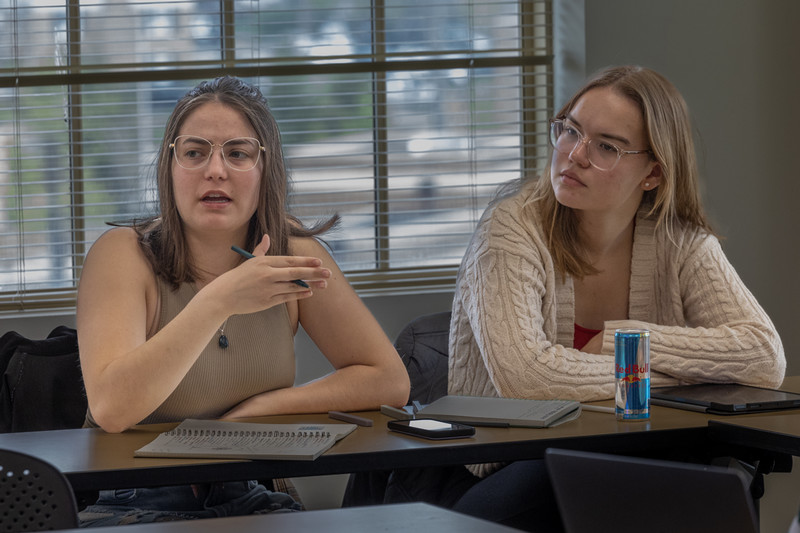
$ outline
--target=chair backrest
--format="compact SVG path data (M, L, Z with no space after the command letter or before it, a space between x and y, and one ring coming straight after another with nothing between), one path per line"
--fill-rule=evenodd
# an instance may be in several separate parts
M418 317L408 324L398 335L395 341L395 346L408 371L411 384L411 389L409 401L418 401L423 404L427 404L447 394L449 338L449 332L451 312L447 311Z
M20 452L0 449L0 532L44 531L48 530L74 528L78 527L78 519L76 501L70 484L61 472L48 462Z
M726 467L611 455L601 453L548 449L545 454L545 459L566 533L593 533L607 531L618 533L660 532L703 533L722 531L729 533L755 533L759 531L758 518L745 476L738 470Z
M0 432L32 431L81 427L85 419L87 405L80 366L76 330L65 326L59 326L53 330L46 339L29 339L15 332L7 332L0 339Z

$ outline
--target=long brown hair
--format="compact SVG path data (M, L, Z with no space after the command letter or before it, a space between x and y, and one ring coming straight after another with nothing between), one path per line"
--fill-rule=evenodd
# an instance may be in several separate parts
M181 283L195 281L197 274L190 259L180 216L175 203L172 170L173 153L170 146L186 118L196 109L207 102L219 102L239 112L247 119L265 148L257 207L249 223L246 241L252 250L266 233L270 238L269 255L288 255L288 241L290 236L306 237L319 235L334 226L339 219L336 215L311 228L306 228L294 217L287 212L288 180L278 126L260 90L235 77L225 76L202 82L181 98L168 119L156 163L160 215L129 224L138 232L140 244L156 274L176 288Z
M688 108L682 96L672 83L655 71L637 66L619 66L604 69L591 78L562 108L555 116L564 117L572 110L582 96L592 89L604 87L611 88L635 103L641 111L644 121L646 136L655 161L662 167L662 178L658 187L643 194L642 205L649 207L649 215L656 217L656 227L664 226L670 236L678 223L683 222L713 232L703 210L699 188L699 174ZM557 201L551 182L551 165L553 154L552 148L545 169L534 185L532 201L538 204L540 217L548 239L548 246L557 267L563 275L581 277L598 272L586 259L586 254L578 236L578 221L575 212Z

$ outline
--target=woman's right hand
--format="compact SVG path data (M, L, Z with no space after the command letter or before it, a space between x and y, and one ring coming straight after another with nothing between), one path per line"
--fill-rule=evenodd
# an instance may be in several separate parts
M270 246L270 238L265 234L261 241L252 252L255 257L249 259L239 266L218 277L207 286L209 293L213 293L216 301L226 302L227 315L258 312L287 302L312 297L313 290L324 289L331 274L330 270L322 266L321 259L314 257L290 256L265 256ZM303 287L294 281L303 280L309 287Z

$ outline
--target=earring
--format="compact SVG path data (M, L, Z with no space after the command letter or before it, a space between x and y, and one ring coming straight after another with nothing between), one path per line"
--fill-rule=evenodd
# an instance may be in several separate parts
M650 183L649 182L645 182L645 188L649 190L650 186Z

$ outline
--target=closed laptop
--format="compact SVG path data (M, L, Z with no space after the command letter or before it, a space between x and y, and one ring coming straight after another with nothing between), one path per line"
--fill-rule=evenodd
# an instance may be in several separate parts
M728 467L694 464L556 449L547 449L545 458L566 532L571 533L704 533L715 532L738 533L759 533L758 518L748 487L747 477L740 471Z

